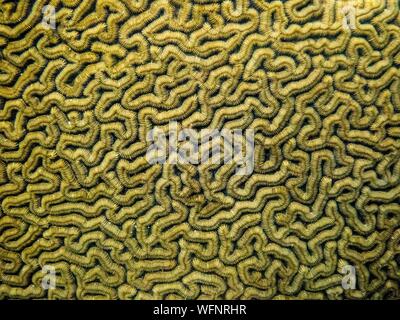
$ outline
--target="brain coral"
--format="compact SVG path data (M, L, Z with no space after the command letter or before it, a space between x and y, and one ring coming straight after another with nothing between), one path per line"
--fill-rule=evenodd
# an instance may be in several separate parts
M398 0L77 0L0 0L0 299L205 299L400 299L400 13ZM229 164L151 164L146 160L147 134L154 127L166 129L173 120L180 129L254 129L254 171L238 177ZM343 270L354 270L355 281L350 288L343 285Z

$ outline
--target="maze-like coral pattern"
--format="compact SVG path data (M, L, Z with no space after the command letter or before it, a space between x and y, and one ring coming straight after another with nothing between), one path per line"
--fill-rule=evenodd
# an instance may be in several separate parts
M400 17L398 0L223 0L96 0L8 1L0 2L0 298L127 299L345 299L400 299ZM180 128L255 129L255 165L253 174L238 177L229 165L148 164L145 157L148 146L146 135L155 125L165 129L171 121L177 121ZM356 289L342 288L342 268L347 265L356 267ZM56 268L56 288L47 290L42 285L44 265ZM55 7L57 27L53 30L43 23L43 7L49 4ZM355 24L348 26L344 6L355 6Z

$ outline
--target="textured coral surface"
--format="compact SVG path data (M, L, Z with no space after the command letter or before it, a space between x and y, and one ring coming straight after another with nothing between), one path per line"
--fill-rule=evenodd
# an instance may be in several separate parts
M0 298L127 299L375 299L400 299L400 16L398 0L220 0L102 0L0 1ZM255 133L255 165L252 174L238 177L228 164L148 164L145 155L149 145L145 135L155 126L166 128L171 121L177 121L179 128L253 129ZM342 268L354 265L357 281L354 289L342 288ZM43 288L44 266L55 269L56 289ZM44 22L43 7L49 4L55 7L55 30ZM354 8L354 22L345 15L346 5Z

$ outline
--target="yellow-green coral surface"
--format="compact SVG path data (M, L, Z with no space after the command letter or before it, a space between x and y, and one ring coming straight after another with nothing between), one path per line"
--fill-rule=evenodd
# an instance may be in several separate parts
M0 298L132 299L400 299L400 16L398 0L224 0L94 0L0 1ZM155 126L166 128L172 120L181 128L253 129L255 133L255 165L252 174L238 177L227 165L149 164L144 156L149 145L145 135ZM348 266L355 267L356 288L344 289L342 269ZM45 266L55 269L56 288L44 288ZM55 7L55 30L47 24L46 4Z

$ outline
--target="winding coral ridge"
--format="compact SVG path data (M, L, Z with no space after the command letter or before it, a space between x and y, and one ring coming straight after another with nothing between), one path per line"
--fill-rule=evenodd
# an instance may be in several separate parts
M343 9L351 1L329 0L191 0L100 0L8 1L0 0L0 298L135 299L289 299L293 298L340 299L400 298L400 13L398 0L355 0L355 28L345 28ZM255 171L249 176L235 176L232 165L149 164L144 156L149 145L145 135L155 126L166 128L171 121L177 121L180 128L255 129ZM341 269L348 264L356 268L356 289L343 290ZM56 289L45 290L42 285L44 265L56 268ZM42 8L49 4L56 8L56 30L43 24Z

